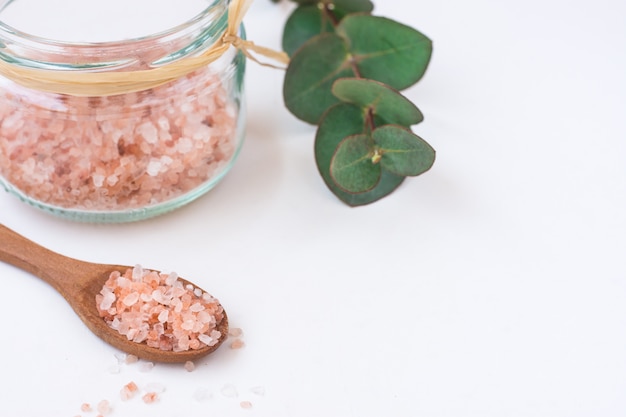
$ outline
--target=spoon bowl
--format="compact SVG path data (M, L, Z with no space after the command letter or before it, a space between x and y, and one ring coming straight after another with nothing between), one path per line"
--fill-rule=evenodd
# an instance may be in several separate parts
M221 345L228 335L228 320L225 310L222 319L216 326L221 335L216 345L182 351L169 351L151 347L144 343L134 342L110 327L98 313L95 296L101 291L112 271L123 272L132 267L127 266L91 263L71 258L54 252L35 243L0 224L0 261L7 263L26 271L44 280L58 291L66 300L85 324L95 335L116 348L143 359L156 362L177 363L196 360L214 351ZM185 279L179 278L185 286L189 284L196 288L200 288Z

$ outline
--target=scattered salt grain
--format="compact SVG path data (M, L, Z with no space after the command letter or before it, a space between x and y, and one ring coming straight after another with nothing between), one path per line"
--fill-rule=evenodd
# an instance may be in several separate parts
M118 352L114 354L114 355L117 360L118 364L122 364L125 363L127 355L124 353L122 352Z
M249 401L244 401L240 402L240 407L244 409L248 409L252 408L252 403Z
M91 404L87 403L83 403L82 405L81 403L81 411L86 412L91 412L92 410Z
M132 381L128 383L121 389L120 393L120 397L122 401L126 401L132 398L138 391L138 387L135 383L135 382Z
M138 362L138 360L139 360L137 356L132 354L128 354L125 359L125 363L128 364L132 364Z
M230 328L229 331L229 336L234 337L241 337L243 334L243 332L241 328Z
M139 366L139 371L144 373L149 372L153 369L154 365L154 363L152 362L142 362Z
M109 401L105 399L105 400L100 401L97 406L97 410L101 415L105 415L110 413L112 409L110 404Z
M155 403L159 398L158 394L154 392L149 392L144 395L143 395L142 399L146 404Z
M227 384L222 387L220 391L223 396L229 398L235 398L238 396L238 392L236 387L231 384Z
M264 396L265 394L265 387L261 386L250 387L250 392L256 395L260 396Z
M245 344L242 339L237 338L230 344L230 348L233 349L238 349L242 348Z
M186 361L184 365L185 370L189 371L187 372L192 372L195 368L195 364L191 361Z

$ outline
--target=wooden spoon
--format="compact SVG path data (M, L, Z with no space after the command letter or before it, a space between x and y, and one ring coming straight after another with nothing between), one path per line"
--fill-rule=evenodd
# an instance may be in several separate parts
M221 334L217 345L179 352L167 351L150 347L145 343L136 343L111 328L100 316L96 306L95 296L100 292L111 272L116 270L123 273L130 267L126 266L90 263L63 256L39 245L0 224L0 261L7 263L29 272L50 284L64 297L88 328L99 337L111 345L125 352L150 361L171 363L192 361L211 353L221 345L228 333L228 320L226 314L216 328ZM194 284L179 278L185 284Z

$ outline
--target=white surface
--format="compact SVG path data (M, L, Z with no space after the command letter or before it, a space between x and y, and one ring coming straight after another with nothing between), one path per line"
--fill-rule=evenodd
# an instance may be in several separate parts
M414 129L437 149L437 161L431 172L406 182L393 196L370 206L351 210L328 193L315 168L312 149L314 129L292 118L281 105L282 72L251 64L247 75L250 119L248 139L237 165L218 188L197 202L170 215L131 225L95 225L71 223L34 210L4 193L0 194L0 222L63 254L83 259L175 270L215 294L227 308L233 325L243 328L246 347L236 352L225 346L188 373L180 366L157 365L147 374L136 365L122 367L119 374L110 373L116 351L90 334L60 297L44 283L7 265L0 265L4 285L2 353L8 358L3 365L0 416L75 416L82 402L112 401L112 416L384 416L483 417L526 416L565 417L626 416L626 77L626 4L617 0L508 2L481 0L423 1L377 0L376 14L392 17L416 27L434 40L435 54L426 77L407 93L425 113L425 122ZM288 8L257 0L246 19L250 39L275 48ZM164 383L167 389L158 404L119 400L119 391L128 381ZM231 383L240 391L237 400L220 395L220 388ZM201 403L192 396L202 386L214 395ZM253 386L265 386L264 397L249 393ZM254 403L250 411L238 407L244 399Z

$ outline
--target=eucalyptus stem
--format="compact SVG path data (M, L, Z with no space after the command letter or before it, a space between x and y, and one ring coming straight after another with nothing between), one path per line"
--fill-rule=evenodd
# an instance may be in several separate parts
M400 93L421 79L427 68L432 51L432 41L414 29L389 19L372 15L373 5L370 0L291 0L298 4L287 20L283 35L283 49L292 57L285 75L283 94L286 107L297 117L304 121L318 126L315 142L315 156L318 169L328 188L341 200L351 206L369 204L390 194L409 176L416 176L428 171L434 162L435 152L430 145L411 131L410 127L422 121L424 116L415 105Z

